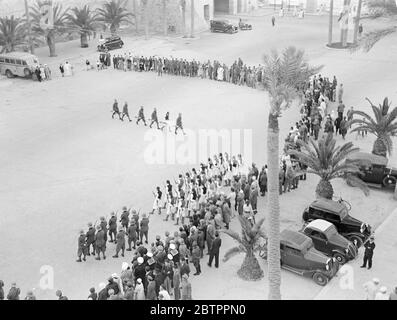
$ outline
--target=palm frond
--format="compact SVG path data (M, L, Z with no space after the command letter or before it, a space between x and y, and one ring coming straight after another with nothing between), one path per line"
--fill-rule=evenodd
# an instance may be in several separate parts
M238 254L245 252L241 246L235 246L237 247L233 247L226 251L226 253L224 255L223 261L226 262L231 258Z
M364 52L368 52L374 47L377 42L389 35L396 32L397 31L397 27L395 26L391 26L393 27L382 28L384 29L379 29L365 33L357 42L353 47L352 45L352 50L355 51L362 49Z

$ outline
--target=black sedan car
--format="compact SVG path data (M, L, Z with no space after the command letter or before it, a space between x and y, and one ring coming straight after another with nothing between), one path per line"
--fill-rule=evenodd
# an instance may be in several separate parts
M358 255L358 250L356 246L350 241L338 233L335 226L331 223L327 221L321 219L317 219L312 221L303 228L302 232L313 240L314 248L328 256L333 257L340 263L338 264L343 264L350 260L354 259Z
M97 47L98 51L101 52L108 51L121 48L123 47L124 43L119 36L113 36L103 40Z
M317 219L323 219L333 224L339 233L353 243L356 247L360 247L369 237L371 234L371 226L349 215L346 205L337 201L322 199L317 199L310 204L304 211L302 217L305 222L310 222Z
M213 32L220 32L232 34L238 32L238 27L231 23L230 21L226 20L211 20L210 23L210 31Z

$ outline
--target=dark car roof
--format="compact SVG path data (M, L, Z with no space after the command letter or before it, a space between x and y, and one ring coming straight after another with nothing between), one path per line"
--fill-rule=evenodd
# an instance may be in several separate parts
M300 251L301 251L309 247L312 243L312 242L311 238L297 231L289 230L286 229L281 232L280 237L280 241L287 245Z
M382 166L386 166L388 161L386 157L381 156L370 153L361 152L357 152L352 154L346 159L351 160L357 160L368 161L374 164Z
M316 199L318 200L313 201L310 206L316 209L324 210L329 212L340 213L347 208L342 204L338 202L332 200L324 199Z
M220 19L214 19L216 20L211 20L211 22L217 22L230 23L228 20Z
M112 36L105 39L107 41L121 40L122 39L118 36Z

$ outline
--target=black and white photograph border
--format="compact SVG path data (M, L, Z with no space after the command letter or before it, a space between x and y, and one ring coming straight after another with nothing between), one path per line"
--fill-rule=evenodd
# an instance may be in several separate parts
M397 134L397 8L395 0L80 0L0 0L0 300L181 300L166 310L160 301L152 301L146 315L183 315L184 300L207 300L215 303L196 306L209 315L244 315L251 300L397 300L397 238L397 158L394 145Z

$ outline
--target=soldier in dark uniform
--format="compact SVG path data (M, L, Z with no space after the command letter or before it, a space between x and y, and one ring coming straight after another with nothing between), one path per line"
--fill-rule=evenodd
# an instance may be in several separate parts
M116 114L118 115L120 120L122 120L120 112L118 107L118 103L116 99L115 100L113 106L112 120L113 118L114 120L114 115Z
M129 116L128 108L128 104L126 101L123 107L123 110L121 119L123 122L124 116L128 116L127 117L131 123L131 121L132 121Z
M114 240L116 242L117 224L117 220L116 216L114 212L111 213L111 218L110 218L108 223L109 227L109 234L110 238L109 242L111 242L111 244Z
M180 112L176 121L175 135L176 133L177 135L177 130L180 129L181 129L184 135L186 135L186 134L183 129L182 118L182 116Z
M128 242L128 246L127 251L132 251L131 246L132 241L133 243L133 248L136 249L137 235L137 227L136 222L134 218L132 218L130 222L130 225L127 230Z
M95 241L96 251L98 255L96 259L96 260L100 260L100 254L102 251L103 257L103 259L106 259L105 253L106 249L106 235L105 231L100 227L102 226L97 226L97 232L95 236Z
M364 245L365 251L364 253L363 264L361 267L361 268L365 268L367 265L367 261L368 263L368 269L371 269L372 267L372 259L375 247L374 238L374 237L372 234L369 239L369 240L366 241Z
M77 262L82 262L81 256L83 255L83 261L86 261L86 255L87 251L86 244L86 235L83 229L82 231L81 229L80 234L78 240L78 250L77 254L78 258L76 261Z
M121 256L124 257L125 247L125 235L126 235L123 227L120 227L116 237L117 240L116 253L113 257L114 258L118 258L118 254L120 251L121 249Z
M88 228L89 228L86 234L87 250L87 255L90 256L90 248L92 245L92 254L95 255L95 229L92 224L93 223L88 223Z
M106 218L102 216L101 218L100 216L100 226L104 232L105 234L105 244L106 246L107 236L107 231L108 231L107 227L107 223L105 219Z
M129 224L129 213L130 213L128 209L127 211L127 207L123 207L123 211L121 215L120 221L121 223L123 228L127 229Z
M151 122L149 127L152 128L153 123L156 123L157 127L157 129L160 129L157 115L157 111L155 107L154 109L151 116Z
M140 232L139 219L139 214L136 210L132 210L132 217L135 221L137 234L137 240L141 239L139 237Z
M144 114L144 109L142 105L139 110L139 111L136 123L138 126L139 121L141 120L143 121L145 126L147 126Z

